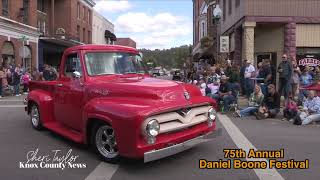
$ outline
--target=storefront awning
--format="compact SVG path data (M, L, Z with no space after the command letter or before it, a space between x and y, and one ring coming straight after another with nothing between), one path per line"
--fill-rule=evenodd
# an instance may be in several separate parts
M111 41L116 41L117 39L116 35L108 30L105 30L105 38L109 38Z
M52 43L55 44L64 46L69 47L71 47L76 45L80 45L84 44L75 40L68 40L60 39L52 37L40 37L40 39L46 42Z

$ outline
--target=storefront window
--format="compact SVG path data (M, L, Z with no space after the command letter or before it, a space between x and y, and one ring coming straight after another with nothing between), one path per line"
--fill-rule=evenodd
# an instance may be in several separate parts
M13 65L15 61L14 58L15 58L14 53L14 47L12 43L8 41L5 41L3 45L1 50L2 58L2 62L1 62L3 66Z

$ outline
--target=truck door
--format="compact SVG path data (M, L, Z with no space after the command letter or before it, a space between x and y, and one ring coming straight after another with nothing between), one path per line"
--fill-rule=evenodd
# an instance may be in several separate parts
M60 81L56 84L54 106L54 111L56 120L65 125L73 129L77 130L81 130L81 123L83 103L84 92L84 88L83 81L84 83L83 75L83 71L81 63L78 52L73 52L64 56L65 61L62 61L63 65L61 68L63 68L63 73L61 73ZM74 77L74 72L78 71L77 72L81 75L78 77Z

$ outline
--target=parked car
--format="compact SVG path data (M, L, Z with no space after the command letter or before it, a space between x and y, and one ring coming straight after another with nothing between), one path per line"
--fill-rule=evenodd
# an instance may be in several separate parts
M165 73L162 68L154 68L152 72L153 76L163 76Z
M90 145L103 160L112 163L117 162L121 156L132 158L144 158L145 162L151 161L178 153L202 142L205 137L212 133L216 133L216 102L210 98L202 96L199 89L191 85L172 81L153 78L145 73L141 63L141 58L137 50L133 48L113 45L83 45L69 48L64 52L61 62L61 66L58 79L54 81L30 81L30 91L26 99L26 110L30 117L30 122L34 129L39 130L45 128L63 136L77 143Z

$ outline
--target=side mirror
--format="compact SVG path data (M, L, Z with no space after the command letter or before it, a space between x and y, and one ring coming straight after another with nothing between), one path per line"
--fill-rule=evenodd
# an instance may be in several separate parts
M75 70L72 74L72 77L75 79L80 79L81 77L81 76L80 72L76 71Z

